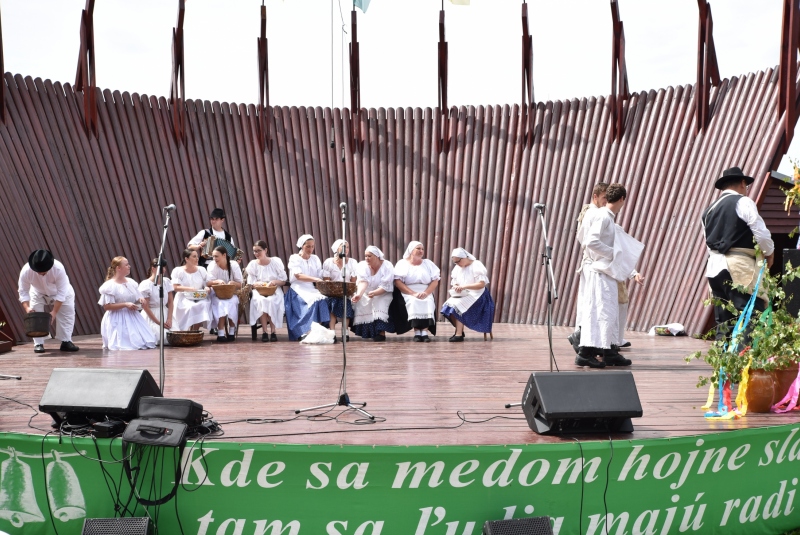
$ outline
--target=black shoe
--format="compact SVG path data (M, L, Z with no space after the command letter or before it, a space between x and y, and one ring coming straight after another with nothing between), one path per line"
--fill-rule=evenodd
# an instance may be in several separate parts
M307 334L305 334L301 335L298 339L299 342L300 340L300 342L304 340L307 336Z
M209 329L209 334L214 335L218 334L218 330L215 328L211 328L213 329Z
M597 353L603 351L590 347L580 347L579 353L575 359L575 364L579 366L588 366L591 368L604 368L607 364L597 359Z
M603 362L608 366L630 366L632 363L632 361L620 355L618 351L614 350L612 345L612 350L604 350L603 358Z
M217 336L217 343L225 343L228 341L226 337L227 336L221 335L219 336Z
M45 350L43 344L35 344L34 347L34 353L40 354L45 353Z
M416 342L422 342L422 336L420 335L414 335L413 341L414 340Z
M576 330L567 338L574 350L577 355L580 350L579 343L580 345L580 330Z
M631 347L631 345L630 341L626 341L626 342L618 347L623 348L627 348Z
M427 335L422 335L421 337L421 341L424 342L430 342L431 340L431 338Z
M275 342L278 341L276 334L273 331L270 336L270 340L271 342Z
M338 340L336 336L334 336L333 341L334 344L338 343Z
M270 340L269 334L265 332L266 333L262 333L261 340L263 342L269 342Z
M68 341L66 342L62 342L60 346L60 351L69 352L75 352L79 351L79 347L74 345L72 341ZM43 346L42 348L42 352L44 352Z
M226 340L229 342L234 342L235 340L235 334L227 334L226 336Z
M348 341L349 343L350 339L349 335L346 335L346 341Z
M386 336L383 334L377 334L371 339L376 342L382 342L386 340Z
M463 342L465 338L465 337L463 334L459 336L454 334L454 335L449 338L449 342Z

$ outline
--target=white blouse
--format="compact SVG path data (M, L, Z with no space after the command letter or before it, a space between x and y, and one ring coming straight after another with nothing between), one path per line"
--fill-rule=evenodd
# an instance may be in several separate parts
M451 276L451 286L457 285L461 286L483 281L487 286L489 282L488 272L485 266L478 260L474 260L470 265L463 268L457 265L453 268Z
M323 276L322 264L318 256L312 254L307 260L302 258L299 254L292 254L288 263L290 282L294 284L297 280L295 275L300 274L304 274L313 277L322 278Z
M394 269L394 279L399 280L407 285L416 284L423 284L427 285L436 280L440 280L440 270L430 259L424 259L420 265L414 265L408 260L404 259L397 262Z
M150 308L158 308L160 305L160 299L158 287L154 282L148 278L142 281L139 285L139 290L143 297L149 300L148 304ZM162 279L164 290L164 305L166 306L168 302L168 294L174 291L174 288L170 279L165 277Z
M98 304L102 306L107 304L122 303L134 303L143 297L139 291L138 284L132 279L126 277L126 281L123 285L112 280L107 281L98 289L101 295Z
M280 258L276 257L270 257L270 263L266 265L259 264L258 260L253 260L246 266L245 271L247 275L247 283L251 285L258 282L287 281L287 275L283 264Z
M378 288L382 288L389 293L393 293L394 283L394 267L392 263L385 259L377 273L373 275L371 269L366 261L359 262L357 268L357 284L365 280L368 284L366 292L374 290Z
M335 258L331 257L331 258L326 259L323 265L323 277L329 277L331 281L340 282L342 281L342 276L341 269L335 262ZM357 276L358 262L353 258L348 258L346 266L347 276L350 279Z
M243 283L243 277L241 268L238 263L234 261L229 261L230 269L230 276L227 269L219 267L215 262L207 267L208 278L211 280L221 280L226 283L235 282Z
M193 273L187 273L183 266L179 266L174 268L171 275L171 279L174 286L183 286L200 290L204 289L209 278L208 273L204 267L198 266L197 271Z

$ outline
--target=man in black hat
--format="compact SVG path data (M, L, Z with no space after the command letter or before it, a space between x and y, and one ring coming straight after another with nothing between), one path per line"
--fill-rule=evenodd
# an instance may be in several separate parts
M214 208L209 216L210 220L210 228L202 230L189 241L187 248L193 250L197 250L202 258L202 252L208 238L213 235L215 238L225 240L235 246L231 234L224 229L225 215L224 210L220 208ZM205 259L201 258L200 265L206 267L213 261L209 258Z
M74 352L80 349L72 343L72 336L75 320L75 296L73 288L70 283L63 264L55 259L50 251L41 249L35 251L29 256L28 263L22 267L18 282L19 299L25 312L29 313L34 311L43 312L46 305L52 305L51 316L51 324L56 324L56 338L61 340L60 351ZM34 338L34 353L44 353L44 338Z
M702 213L702 222L706 244L709 252L706 275L713 297L725 301L730 301L739 312L746 306L755 284L760 265L757 258L754 244L757 243L769 268L773 264L774 244L753 200L747 196L747 190L755 179L745 175L739 167L733 167L724 171L722 176L715 181L715 188L722 191L720 197ZM734 315L721 306L715 305L716 339L720 340L730 335ZM755 310L764 310L765 304L760 298L755 301ZM734 285L749 287L747 293L734 289Z

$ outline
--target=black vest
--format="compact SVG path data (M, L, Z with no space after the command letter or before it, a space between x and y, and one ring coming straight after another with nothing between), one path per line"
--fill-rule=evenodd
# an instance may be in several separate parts
M736 212L737 203L742 196L738 194L726 194L704 211L702 218L706 236L706 243L709 248L725 255L732 247L754 249L754 236L747 223L738 216Z

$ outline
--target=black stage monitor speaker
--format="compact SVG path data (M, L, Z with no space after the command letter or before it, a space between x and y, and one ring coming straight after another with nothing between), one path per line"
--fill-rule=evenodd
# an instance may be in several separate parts
M629 371L600 371L596 372L532 372L522 398L522 407L530 428L538 434L609 432L633 432L633 427L630 418L641 417L643 413L633 376Z
M202 415L203 409L202 405L193 401L186 399L178 399L158 397L143 397L139 400L138 411L138 417L144 419L162 419L183 422L192 427L199 426L202 422Z
M536 517L484 522L483 535L553 535L550 518L546 516Z
M49 413L58 424L67 419L73 421L91 419L100 420L107 416L128 421L136 417L139 399L144 396L161 396L158 386L147 370L75 368L55 368L52 373L39 405L39 411Z
M786 281L782 283L786 296L786 308L789 313L796 317L800 311L800 279L796 279L792 281ZM783 249L783 273L785 274L787 270L787 263L790 263L793 269L800 267L800 250L796 249Z
M150 535L151 531L148 517L127 517L125 518L89 518L85 519L82 532L82 535Z

